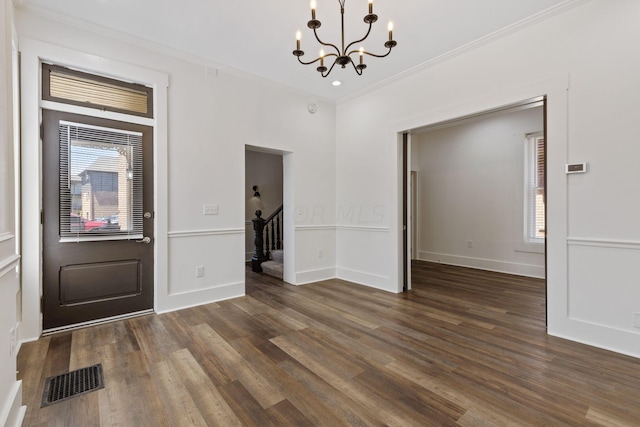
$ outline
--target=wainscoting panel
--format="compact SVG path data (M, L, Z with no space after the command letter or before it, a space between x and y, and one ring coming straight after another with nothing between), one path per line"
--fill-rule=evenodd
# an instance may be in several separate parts
M568 238L568 317L571 319L640 334L640 323L637 327L633 326L635 312L640 318L640 242L615 240Z
M392 292L398 292L397 280L390 278L390 272L396 259L389 259L389 251L380 249L392 246L390 228L382 226L356 225L338 225L337 230L337 249L339 253L338 259L342 265L348 267L337 266L336 271L337 278Z
M15 254L13 235L7 239L3 240L0 245L4 246L3 255L0 259L0 326L4 339L8 337L7 333L13 328L17 329L19 325L16 321L16 308L17 294L21 288L16 268L21 258ZM22 405L22 396L21 381L3 383L1 392L4 396L4 402L0 406L0 426L20 426L26 409ZM11 378L15 379L16 356L21 344L16 339L12 347L7 343L0 355L0 375L6 379ZM13 254L6 255L10 250Z
M169 297L172 301L172 307L185 307L197 305L203 301L209 301L222 300L244 295L244 260L245 254L244 229L219 229L169 232ZM196 267L204 267L204 273L203 277L196 277Z
M295 284L300 285L323 280L331 279L336 277L335 267L336 259L336 229L335 225L297 225L295 228ZM286 256L287 248L285 248L285 269L287 260Z

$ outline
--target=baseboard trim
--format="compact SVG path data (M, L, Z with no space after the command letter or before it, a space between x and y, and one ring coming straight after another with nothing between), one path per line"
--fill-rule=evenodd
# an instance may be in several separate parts
M341 267L336 267L336 277L343 280L366 286L384 291L397 293L397 290L389 290L389 277L380 275L373 274Z
M537 278L545 279L546 271L545 266L541 266L480 258L466 257L454 255L420 251L418 251L418 260L462 267L473 268L483 270L516 275Z
M218 285L202 289L184 292L168 294L167 300L157 304L156 313L161 314L212 303L245 296L245 282L237 282L228 284Z
M560 326L553 329L547 330L549 335L554 336L594 347L640 359L640 340L638 340L640 334L634 331L625 330L589 321L571 317L563 319Z
M0 415L0 425L8 427L17 427L22 426L26 411L26 406L22 405L22 381L16 381L13 386L7 400L5 410Z
M336 268L324 268L326 269L308 270L310 271L298 272L296 274L296 285L303 285L320 281L332 279L336 277Z

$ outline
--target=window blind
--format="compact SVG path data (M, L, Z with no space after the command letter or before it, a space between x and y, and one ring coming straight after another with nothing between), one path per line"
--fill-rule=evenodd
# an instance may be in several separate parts
M143 85L131 83L44 63L42 67L43 99L104 110L115 111L147 117L153 117L153 89Z
M61 241L77 241L143 238L142 134L140 133L61 121L59 127L60 154L59 215L59 228Z
M545 210L545 142L544 137L540 134L528 135L527 142L527 177L526 206L526 240L532 242L539 242L543 241L546 235Z

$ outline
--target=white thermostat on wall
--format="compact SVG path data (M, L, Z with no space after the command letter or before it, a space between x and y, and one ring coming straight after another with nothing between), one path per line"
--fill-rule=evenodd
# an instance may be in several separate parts
M587 164L585 163L573 163L571 164L566 164L566 174L585 173L587 170Z

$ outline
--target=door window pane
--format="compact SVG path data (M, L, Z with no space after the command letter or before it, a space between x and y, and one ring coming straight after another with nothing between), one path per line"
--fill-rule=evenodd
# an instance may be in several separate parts
M60 238L75 240L105 240L105 238L140 238L142 234L142 141L140 133L103 128L65 122L61 122L59 127L60 139Z

